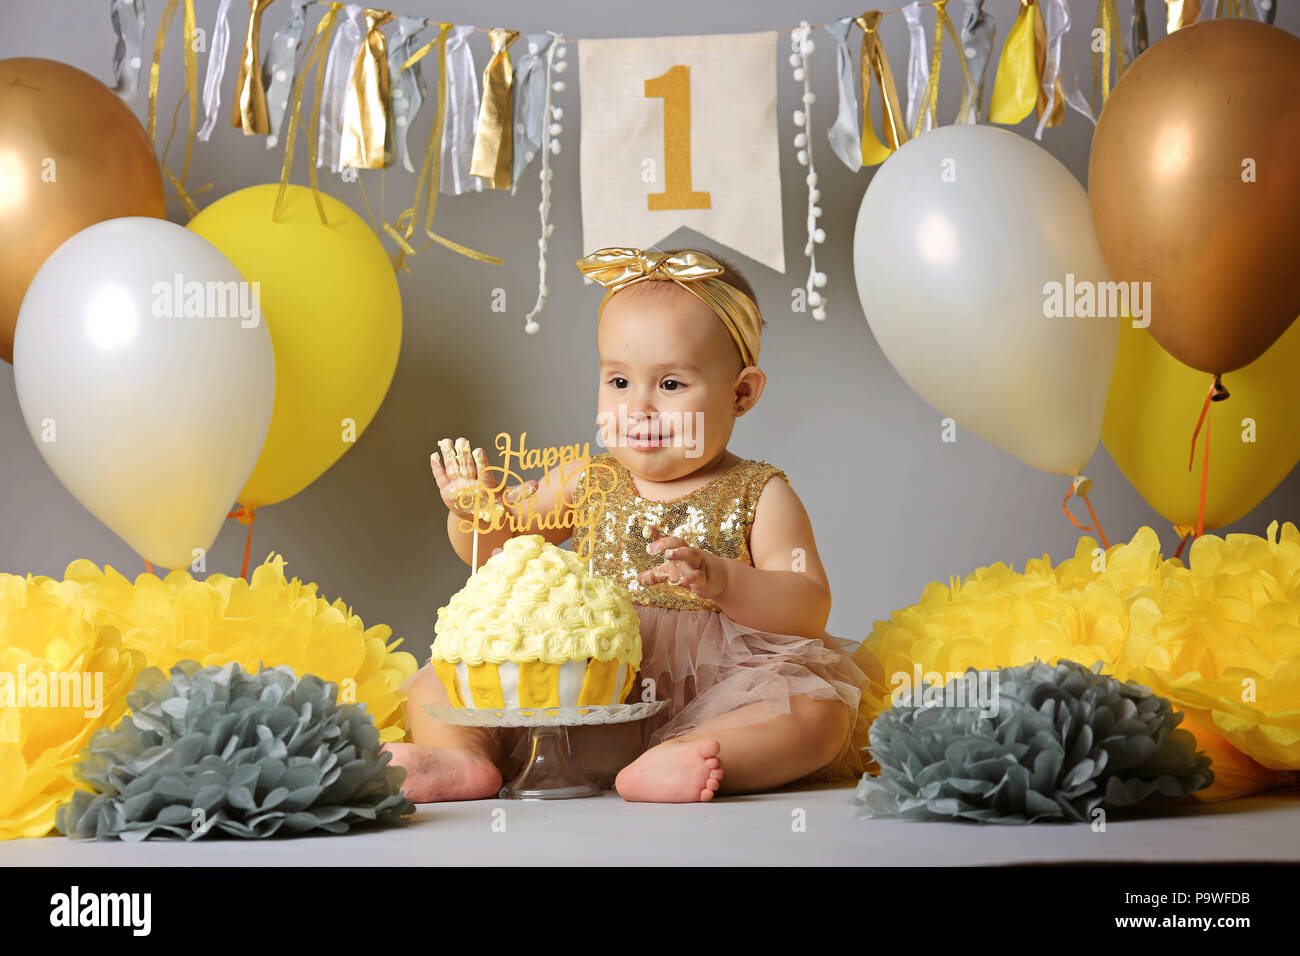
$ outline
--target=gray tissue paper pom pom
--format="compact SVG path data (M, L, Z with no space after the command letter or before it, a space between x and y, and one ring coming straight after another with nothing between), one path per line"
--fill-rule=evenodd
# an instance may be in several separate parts
M406 772L389 764L390 754L379 751L379 735L371 717L357 704L337 704L337 685L308 674L298 679L288 665L247 673L236 663L203 668L193 660L172 666L170 679L155 667L143 670L127 700L132 711L114 727L100 729L82 751L74 775L95 791L78 790L56 813L57 830L74 839L195 839L217 833L248 839L319 830L338 834L362 823L396 824L415 807L398 791Z
M1066 659L1053 666L1040 661L994 671L968 671L939 688L924 686L875 718L870 733L870 752L881 768L879 776L863 775L853 800L859 817L895 816L910 820L962 820L1014 824L1044 820L1089 821L1094 810L1127 807L1141 802L1185 797L1213 783L1209 757L1195 752L1196 740L1187 730L1176 727L1183 715L1144 685L1102 674L1100 661L1090 669ZM979 687L991 689L988 701L977 695Z

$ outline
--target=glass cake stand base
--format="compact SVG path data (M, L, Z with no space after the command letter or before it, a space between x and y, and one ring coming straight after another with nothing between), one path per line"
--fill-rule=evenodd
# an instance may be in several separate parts
M603 790L573 767L568 735L568 726L621 723L645 719L665 707L666 700L607 706L560 707L540 709L481 709L425 706L426 713L442 721L465 726L496 727L527 727L530 732L530 754L520 773L499 791L499 798L531 800L568 799L596 796Z
M530 753L526 763L516 778L500 790L499 797L510 799L567 799L597 796L602 790L572 767L567 726L531 726L530 731Z

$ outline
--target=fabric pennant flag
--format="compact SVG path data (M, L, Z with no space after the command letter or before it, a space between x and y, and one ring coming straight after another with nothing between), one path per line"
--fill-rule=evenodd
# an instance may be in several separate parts
M848 35L855 22L852 16L829 21L823 28L833 37L836 47L838 90L838 110L836 120L828 132L828 138L832 151L851 171L858 172L862 167L861 134L860 130L856 87L858 82L858 73L853 54L848 45Z
M396 33L389 47L389 68L391 79L394 157L400 160L408 172L416 172L409 155L407 136L425 97L425 86L422 71L423 63L418 61L405 71L400 69L422 44L418 42L419 35L427 25L424 18L403 15L398 18Z
M483 181L469 174L480 102L479 86L471 50L468 41L475 28L470 25L454 25L447 36L444 65L447 85L447 100L440 170L440 191L452 195L483 190Z
M275 33L271 42L264 67L263 80L266 87L267 114L269 130L266 143L268 149L277 147L296 73L296 59L306 21L306 7L314 0L290 0L291 10L289 18Z
M114 91L122 98L133 101L137 98L143 66L142 50L145 25L145 12L143 0L111 0L110 16L116 39L113 63L115 80Z
M776 31L744 34L579 40L581 113L580 173L583 223L582 247L589 250L610 246L650 248L684 226L784 274L785 269L776 113Z

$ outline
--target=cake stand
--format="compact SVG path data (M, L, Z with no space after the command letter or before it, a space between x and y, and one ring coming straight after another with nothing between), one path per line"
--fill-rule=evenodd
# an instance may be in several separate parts
M658 712L666 706L666 700L614 705L536 708L484 709L424 706L426 713L444 722L464 726L489 727L527 727L530 732L530 756L519 774L499 791L500 798L533 800L574 798L596 796L602 790L572 767L567 728L573 726L623 723L642 720Z

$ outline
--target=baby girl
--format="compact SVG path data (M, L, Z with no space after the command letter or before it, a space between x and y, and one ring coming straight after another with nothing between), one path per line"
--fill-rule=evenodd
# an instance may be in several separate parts
M640 724L581 727L571 731L574 761L588 773L602 774L629 801L690 802L727 794L765 791L797 781L851 779L862 772L867 726L857 709L865 676L848 657L844 643L824 632L832 599L807 513L784 473L766 462L743 459L727 449L736 420L756 406L767 380L757 365L762 320L751 285L731 265L697 250L649 251L609 247L577 261L578 269L607 289L598 313L599 417L604 452L591 458L618 476L595 530L593 569L622 583L638 612L643 648L640 682L670 705ZM449 725L426 714L425 705L448 706L448 697L431 667L424 667L410 688L408 717L413 743L388 745L394 763L407 769L404 793L420 803L496 796L503 777L527 755L523 731ZM448 511L448 533L457 554L470 563L472 545L456 495L489 466L483 451L460 439L430 456L433 473ZM587 474L562 465L502 495L502 504L521 515L524 495L536 496L529 511L544 514L574 501ZM480 564L511 535L509 525L477 542ZM556 545L569 538L570 528L538 531Z

